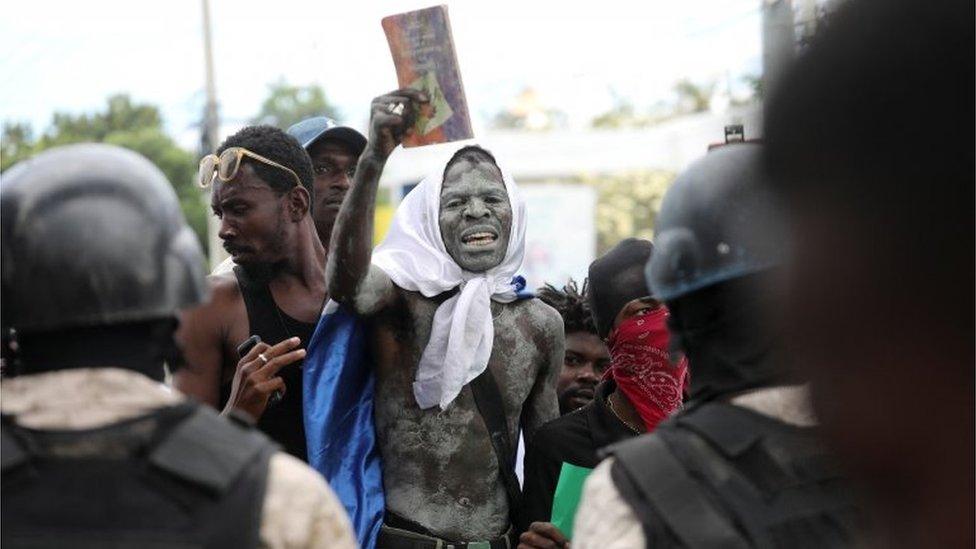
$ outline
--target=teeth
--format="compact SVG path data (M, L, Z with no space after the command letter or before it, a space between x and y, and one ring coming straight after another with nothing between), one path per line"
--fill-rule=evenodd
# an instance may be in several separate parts
M484 232L480 232L469 235L462 240L466 243L487 244L492 242L497 238L492 233Z

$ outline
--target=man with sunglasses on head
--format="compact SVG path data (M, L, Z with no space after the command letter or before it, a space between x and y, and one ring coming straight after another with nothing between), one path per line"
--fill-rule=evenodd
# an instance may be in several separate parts
M311 158L314 177L314 202L312 206L312 216L318 236L327 253L333 227L339 208L352 182L358 158L366 146L367 140L361 133L350 127L339 125L333 120L324 116L316 116L301 121L288 128L287 133L299 141ZM214 269L213 274L230 273L234 266L233 258L228 258Z
M324 277L325 250L315 230L312 214L315 202L312 163L300 143L280 129L269 126L251 126L231 136L212 154L200 161L200 184L212 187L211 209L221 222L218 235L235 264L231 273L211 275L210 280L213 297L210 303L186 313L182 332L187 366L175 374L176 388L227 413L243 413L256 421L259 428L283 446L288 453L307 461L302 409L302 359L327 297ZM261 340L248 351L240 346L255 334Z

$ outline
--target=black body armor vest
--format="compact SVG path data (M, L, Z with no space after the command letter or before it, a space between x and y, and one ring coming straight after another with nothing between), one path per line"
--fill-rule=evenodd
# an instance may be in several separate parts
M5 417L1 433L0 492L3 548L61 548L188 548L257 547L269 461L277 447L256 430L229 423L207 408L194 404L180 404L101 428L81 431L27 429Z
M616 487L642 523L649 547L680 547L737 548L754 547L815 548L852 546L863 539L864 518L855 500L852 489L818 441L815 428L793 426L734 405L712 402L695 405L660 425L652 435L636 438L611 447L609 452L617 458L610 471Z

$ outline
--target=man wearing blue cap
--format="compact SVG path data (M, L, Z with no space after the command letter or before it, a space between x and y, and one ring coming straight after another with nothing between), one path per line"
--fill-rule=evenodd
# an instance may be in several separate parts
M328 250L332 230L341 204L352 182L358 159L367 144L366 138L359 132L349 127L337 125L332 119L322 116L304 120L290 127L286 133L296 138L308 153L312 161L314 176L314 202L312 210L316 231L323 245Z
M340 205L351 184L358 158L366 146L367 140L361 133L351 127L338 125L334 120L324 116L319 116L306 119L295 124L288 128L287 133L298 141L309 155L312 161L314 176L314 193L312 209L312 215L317 234L323 246L328 250L331 234ZM230 273L234 264L231 258L227 258L213 270L213 274Z

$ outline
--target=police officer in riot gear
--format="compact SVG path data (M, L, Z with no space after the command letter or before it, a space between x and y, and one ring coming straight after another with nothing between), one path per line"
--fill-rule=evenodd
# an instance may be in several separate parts
M860 535L860 513L851 489L817 439L816 421L808 407L806 386L785 368L778 334L768 315L776 295L776 267L783 258L782 232L773 199L756 184L763 178L759 162L760 144L735 144L715 149L680 175L665 197L655 226L655 250L646 271L652 292L669 305L672 345L688 356L690 367L689 399L684 408L649 435L611 446L608 459L592 474L579 508L591 511L577 516L575 547L608 547L637 547L816 547L853 545Z
M348 520L323 480L250 427L234 424L163 386L164 362L179 363L174 337L179 310L199 304L206 298L202 254L195 236L186 224L171 186L157 167L131 151L108 145L84 144L53 149L8 170L0 185L0 222L2 226L2 327L5 334L16 331L16 357L1 386L0 480L3 547L230 547L283 546L286 540L307 547L355 547Z

